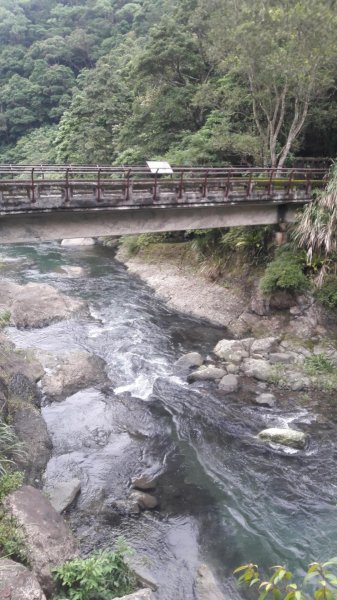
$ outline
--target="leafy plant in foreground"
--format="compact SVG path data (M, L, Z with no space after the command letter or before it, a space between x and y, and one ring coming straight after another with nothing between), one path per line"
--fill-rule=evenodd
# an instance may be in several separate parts
M130 555L131 551L120 538L117 543L117 548L115 552L105 550L93 553L92 555L85 559L78 558L67 562L54 570L54 577L56 582L59 586L59 591L71 600L111 600L111 598L118 597L131 593L135 587L135 577L127 564L125 560L126 556Z
M276 600L337 600L337 556L324 563L313 562L308 566L307 573L301 585L294 582L294 576L292 572L279 565L272 567L273 573L269 579L263 579L260 571L257 565L253 564L246 564L236 569L234 573L239 575L239 581L250 587L256 586L258 595L256 599L261 600L271 599Z

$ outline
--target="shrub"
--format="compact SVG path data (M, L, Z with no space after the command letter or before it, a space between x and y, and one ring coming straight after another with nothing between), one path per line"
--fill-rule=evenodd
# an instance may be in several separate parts
M303 291L309 287L309 281L303 272L306 264L304 253L294 253L290 248L286 247L277 251L275 258L267 267L260 283L260 289L265 296L281 290L294 293Z
M135 255L145 248L152 244L161 243L164 241L166 241L170 234L168 233L143 233L145 234L136 235L122 236L121 240L122 246L126 251L129 257Z
M248 227L233 227L226 233L222 236L221 243L224 250L228 253L237 252L241 252L247 261L256 265L264 263L268 256L272 244L273 234L273 228L270 226L250 226Z
M331 309L337 309L337 277L331 276L327 276L322 285L318 290L316 296L319 301L325 306Z
M85 559L77 559L69 561L54 570L54 578L59 587L59 591L65 595L71 600L111 600L112 597L120 597L131 593L135 588L136 583L135 578L125 560L125 557L130 553L130 549L125 546L123 540L119 540L117 544L117 548L115 552L105 550L97 552Z

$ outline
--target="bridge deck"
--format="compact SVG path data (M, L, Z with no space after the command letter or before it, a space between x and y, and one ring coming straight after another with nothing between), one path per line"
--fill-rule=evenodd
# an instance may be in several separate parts
M11 243L20 241L49 240L70 237L95 237L99 236L245 225L271 224L283 221L292 221L298 207L312 200L316 192L325 186L327 169L267 169L217 168L174 168L173 174L168 176L152 175L139 166L130 168L63 166L0 166L0 242Z

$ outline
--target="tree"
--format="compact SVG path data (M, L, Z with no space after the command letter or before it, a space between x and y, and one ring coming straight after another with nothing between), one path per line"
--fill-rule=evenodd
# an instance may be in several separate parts
M303 129L310 109L314 103L331 89L336 71L335 64L337 53L335 38L337 21L336 2L332 0L288 0L282 3L275 0L240 1L236 0L213 0L211 6L207 3L211 15L209 19L209 54L216 62L219 70L232 75L249 89L251 97L251 109L260 141L262 163L281 168ZM199 19L204 19L206 9L204 0L200 0Z

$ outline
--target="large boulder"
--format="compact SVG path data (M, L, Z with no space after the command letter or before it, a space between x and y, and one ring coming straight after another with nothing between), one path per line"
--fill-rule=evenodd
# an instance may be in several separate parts
M195 581L194 588L196 600L229 600L229 596L227 599L221 590L212 572L207 565L203 564L204 565L200 565L197 571L197 575Z
M42 327L56 321L68 318L73 314L83 307L82 301L71 298L63 294L51 286L47 284L28 283L27 285L21 285L5 280L1 280L0 285L0 294L1 298L0 311L5 309L10 312L12 324L20 328L32 327L30 328Z
M24 535L29 554L31 567L45 593L50 596L54 588L52 569L77 555L76 543L70 531L66 526L62 518L53 507L45 495L38 490L30 486L24 486L8 496L4 501L5 507L11 516L15 518Z
M47 600L34 574L30 572L27 568L20 564L8 559L0 559L0 600Z
M302 432L288 428L269 428L262 431L258 434L258 438L263 441L267 442L276 443L298 449L303 449L305 446L307 438L306 434Z
M55 355L49 355L40 358L49 371L44 376L41 381L43 391L46 395L55 399L61 399L72 394L82 389L98 384L104 383L106 380L105 369L104 371L105 363L102 359L87 352L81 351L74 352Z

